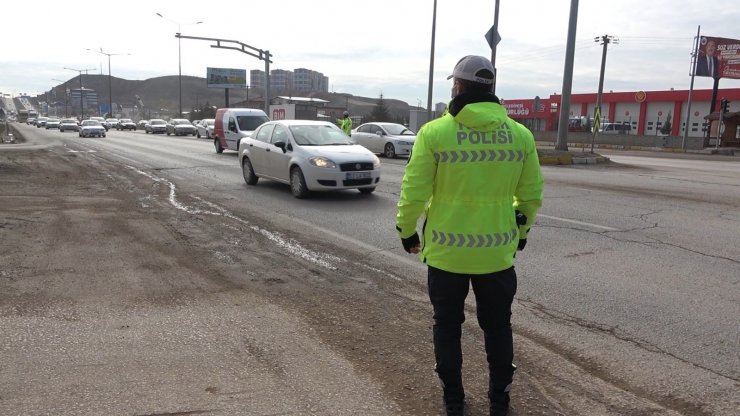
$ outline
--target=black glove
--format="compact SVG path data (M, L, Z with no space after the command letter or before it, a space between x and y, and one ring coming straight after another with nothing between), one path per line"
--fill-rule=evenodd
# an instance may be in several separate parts
M419 234L415 232L413 235L407 238L401 238L404 249L407 253L411 253L411 248L415 246L420 244L420 240L418 235Z
M515 220L517 225L522 226L526 224L527 223L527 219L526 215L517 210L515 212ZM523 239L519 239L518 244L517 250L522 251L526 245L527 241L526 237ZM528 229L527 232L529 231Z
M523 239L519 239L518 244L517 250L520 251L521 251L525 248L527 241L527 239L525 238Z
M515 220L517 225L521 226L526 224L527 223L527 219L526 215L517 210L515 212Z

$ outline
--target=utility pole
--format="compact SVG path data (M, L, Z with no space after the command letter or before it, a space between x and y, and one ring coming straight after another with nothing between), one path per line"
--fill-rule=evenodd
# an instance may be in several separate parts
M578 13L578 0L571 0L571 2L567 40L563 82L561 102L559 106L559 113L558 135L556 145L556 150L564 151L568 151L567 142L568 122L570 110L570 105L572 85L576 30Z
M606 61L607 49L609 43L613 43L618 44L618 39L610 35L602 35L604 36L594 38L594 42L599 43L603 45L601 65L600 75L594 121L594 131L592 137L591 152L593 154L595 138L598 132L601 122L601 110L603 87Z

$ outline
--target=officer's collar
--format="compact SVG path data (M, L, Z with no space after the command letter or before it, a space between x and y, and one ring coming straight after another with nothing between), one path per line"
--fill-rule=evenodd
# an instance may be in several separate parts
M500 104L499 100L495 95L491 93L469 92L463 92L451 100L449 107L449 112L452 116L456 116L461 111L465 105L480 102L491 102Z

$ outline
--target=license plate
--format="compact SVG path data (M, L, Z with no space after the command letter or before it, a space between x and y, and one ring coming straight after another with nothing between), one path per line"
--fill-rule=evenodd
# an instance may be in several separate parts
M369 172L347 172L346 175L346 179L364 179L371 178L371 173Z

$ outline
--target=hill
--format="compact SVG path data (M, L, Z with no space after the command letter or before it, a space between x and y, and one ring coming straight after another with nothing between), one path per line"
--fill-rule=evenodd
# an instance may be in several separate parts
M110 89L113 103L128 108L138 105L136 96L140 97L146 107L175 115L179 107L179 80L177 75L152 78L145 80L130 80L114 77L110 77ZM220 107L225 106L225 93L223 89L207 88L206 78L190 76L182 76L182 111L186 112L209 105ZM380 97L362 97L344 93L298 92L294 96L317 98L329 101L328 107L347 109L354 116L369 115ZM245 107L262 108L264 101L261 91L229 89L229 107ZM83 87L97 91L99 104L110 102L109 87L109 79L108 75L92 74L82 76ZM408 119L410 107L406 102L384 97L384 102L392 117ZM52 97L63 97L66 84L60 84L52 89ZM79 89L79 76L67 81L66 88ZM273 97L280 95L289 96L290 94L283 91L270 91ZM36 97L40 100L46 99L42 96Z

